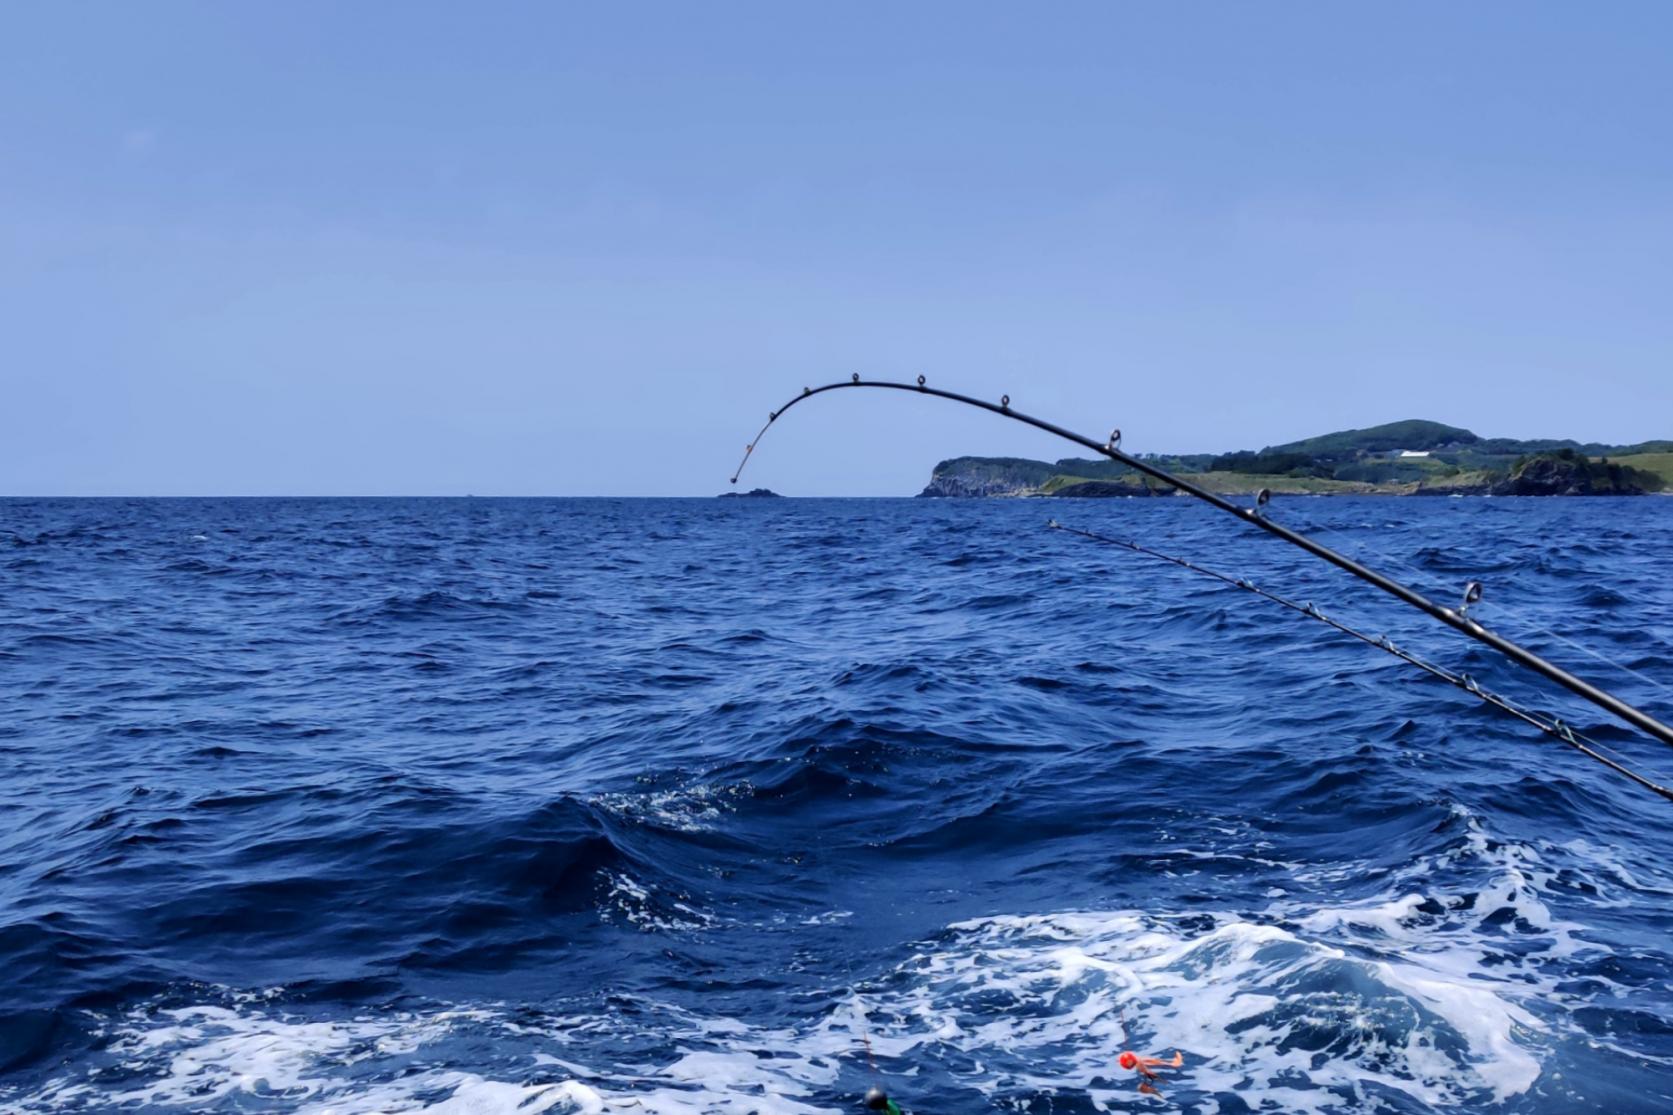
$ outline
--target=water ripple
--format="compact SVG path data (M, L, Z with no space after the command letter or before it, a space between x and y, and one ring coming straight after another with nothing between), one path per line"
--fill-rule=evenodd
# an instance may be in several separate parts
M870 1082L861 1034L908 1111L1141 1111L1121 1048L1185 1054L1161 1089L1181 1112L1654 1112L1673 1104L1673 956L1666 917L1673 845L1663 806L1561 747L1364 647L1181 571L1043 530L1049 507L1036 501L16 500L0 502L0 971L0 1109L21 1111L838 1113ZM1273 515L1449 601L1470 578L1489 585L1478 615L1665 717L1673 712L1673 501L1296 499L1276 502ZM1287 592L1591 729L1603 744L1666 775L1667 754L1308 558L1181 500L1077 502L1074 526L1133 536Z

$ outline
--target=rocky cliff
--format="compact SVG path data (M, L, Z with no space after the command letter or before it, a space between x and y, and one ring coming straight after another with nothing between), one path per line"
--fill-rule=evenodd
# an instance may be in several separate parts
M931 481L919 495L925 497L963 498L980 497L1016 497L1032 495L1053 475L1053 468L1043 462L1014 458L993 458L963 457L940 462L933 471Z

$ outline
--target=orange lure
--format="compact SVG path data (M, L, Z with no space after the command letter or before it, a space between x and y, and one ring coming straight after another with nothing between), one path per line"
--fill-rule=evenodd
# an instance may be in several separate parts
M1129 1051L1123 1051L1118 1058L1118 1063L1122 1068L1138 1072L1142 1078L1138 1090L1142 1093L1160 1097L1160 1093L1151 1082L1158 1079L1155 1069L1178 1068L1183 1065L1182 1053L1176 1051L1171 1059L1141 1056Z

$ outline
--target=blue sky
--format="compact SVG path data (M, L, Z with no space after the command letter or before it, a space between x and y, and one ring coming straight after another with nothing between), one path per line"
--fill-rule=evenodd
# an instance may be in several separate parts
M1673 435L1673 7L1665 4L511 5L125 3L9 6L0 48L0 492L83 494L713 494L766 414L804 384L863 374L912 377L997 398L1094 434L1119 424L1137 452L1251 448L1346 426L1426 416L1491 434L1623 441ZM792 412L745 476L791 494L910 494L946 455L1065 455L1044 436L912 398L841 393Z

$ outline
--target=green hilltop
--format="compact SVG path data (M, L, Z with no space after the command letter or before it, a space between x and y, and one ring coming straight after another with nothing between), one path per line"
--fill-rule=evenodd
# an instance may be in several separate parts
M1481 441L1479 437L1468 430L1422 419L1407 419L1365 429L1340 431L1270 448L1262 452L1288 452L1312 454L1332 454L1348 452L1385 452L1401 450L1426 451L1457 445L1468 445Z
M1425 495L1478 494L1638 494L1673 489L1673 440L1612 446L1564 439L1484 438L1467 429L1424 419L1407 419L1364 429L1344 430L1261 449L1217 454L1145 454L1142 458L1219 493L1253 492L1265 487L1276 493ZM1171 489L1122 464L1106 459L1067 458L1052 462L1015 458L960 457L938 463L922 496L1095 496L1171 494Z

